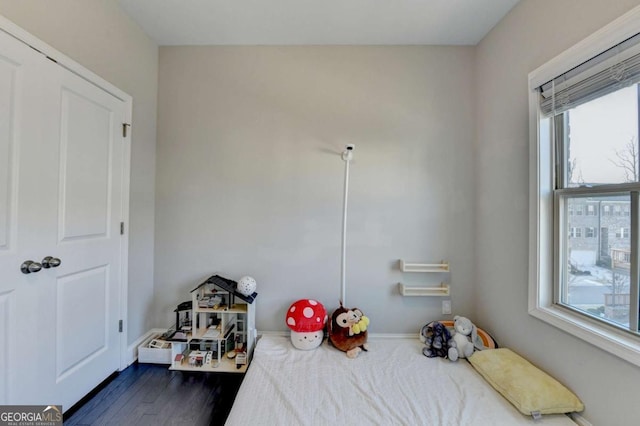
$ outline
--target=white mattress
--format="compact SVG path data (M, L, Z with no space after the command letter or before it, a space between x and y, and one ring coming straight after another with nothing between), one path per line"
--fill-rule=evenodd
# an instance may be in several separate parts
M378 338L369 337L370 350L361 354L355 359L351 359L325 342L317 349L306 351L294 349L288 337L264 335L256 346L253 359L240 388L226 424L231 425L394 425L575 425L566 415L543 416L542 420L536 422L520 413L482 378L465 359L454 363L441 358L427 358L421 353L423 345L418 339Z

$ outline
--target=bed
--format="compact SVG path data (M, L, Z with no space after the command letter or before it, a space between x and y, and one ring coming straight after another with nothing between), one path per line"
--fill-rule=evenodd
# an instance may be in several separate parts
M354 425L359 424L416 425L576 425L569 416L563 414L547 415L536 421L522 414L488 384L465 359L454 363L441 358L427 358L422 353L423 344L419 339L369 336L369 351L352 360L326 342L316 349L308 351L294 349L288 336L264 334L256 345L253 358L226 422L227 425Z

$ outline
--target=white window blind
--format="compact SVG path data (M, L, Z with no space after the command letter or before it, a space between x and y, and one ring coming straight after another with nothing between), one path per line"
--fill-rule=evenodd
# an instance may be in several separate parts
M570 70L539 87L540 99L540 111L545 116L561 113L580 104L587 102L630 85L640 82L640 33L639 33Z

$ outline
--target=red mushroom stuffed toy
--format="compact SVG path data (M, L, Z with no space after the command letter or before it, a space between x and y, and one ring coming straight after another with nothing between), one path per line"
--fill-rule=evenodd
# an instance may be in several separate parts
M293 303L287 312L286 319L286 324L291 330L291 341L294 347L298 349L305 350L315 349L322 343L324 335L324 329L327 319L327 313L323 305L317 301L312 299L302 299Z

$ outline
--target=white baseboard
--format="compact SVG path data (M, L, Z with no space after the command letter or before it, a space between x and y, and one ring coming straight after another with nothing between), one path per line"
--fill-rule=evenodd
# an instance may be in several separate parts
M135 362L138 358L138 347L147 340L151 338L152 336L166 332L166 329L162 329L156 328L158 329L152 329L138 338L138 339L128 346L126 355L127 365L128 366Z
M290 336L290 331L261 331L257 330L257 333L258 337L263 336L261 335L276 336L286 337Z
M578 424L580 426L593 426L592 424L579 414L575 413L571 413L570 416L574 422Z
M369 333L367 338L374 339L412 339L419 340L419 333Z

